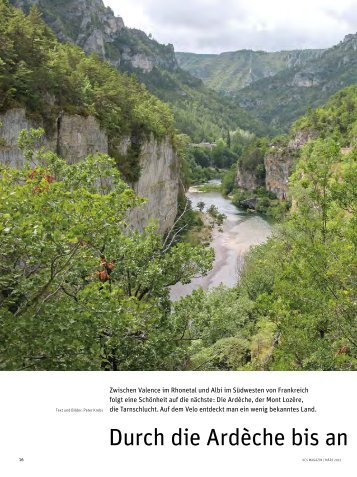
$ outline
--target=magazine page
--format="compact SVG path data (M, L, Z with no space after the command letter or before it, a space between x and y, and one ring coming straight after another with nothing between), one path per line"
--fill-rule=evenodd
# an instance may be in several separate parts
M357 314L356 310L357 56L356 0L245 1L191 0L0 0L0 446L0 473L6 477L97 476L114 472L132 476L212 476L237 473L301 476L353 474L355 466L356 426Z

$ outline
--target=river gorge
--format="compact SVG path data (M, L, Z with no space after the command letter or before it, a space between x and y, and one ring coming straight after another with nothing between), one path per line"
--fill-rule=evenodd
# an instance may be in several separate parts
M211 246L215 252L215 258L212 270L204 277L194 278L188 285L177 284L171 288L171 299L176 300L191 293L194 290L200 287L206 290L219 286L221 284L232 287L236 284L239 278L243 263L244 257L251 247L265 242L270 236L272 232L272 228L270 224L260 216L256 214L248 213L234 206L229 199L224 197L219 191L206 192L202 192L193 186L187 193L187 198L191 201L193 209L196 209L199 202L204 202L206 211L212 204L218 208L219 212L225 214L226 218L220 232L216 226L212 234Z

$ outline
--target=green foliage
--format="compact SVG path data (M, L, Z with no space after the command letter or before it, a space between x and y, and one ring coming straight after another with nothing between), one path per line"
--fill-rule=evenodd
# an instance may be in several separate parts
M226 169L232 166L237 161L238 157L225 142L222 138L216 142L216 147L213 148L211 152L212 162L215 167L222 169Z
M185 184L189 185L196 184L203 184L213 179L215 179L220 175L216 169L209 167L204 168L198 165L193 158L188 155L185 160L184 171L185 176L184 177Z
M291 202L288 200L279 200L273 193L269 192L263 187L258 187L254 192L247 191L240 189L233 189L232 203L239 208L253 210L268 217L269 217L275 221L282 221L291 208Z
M264 158L268 150L269 145L268 142L269 142L267 138L258 138L253 140L243 148L238 164L241 169L255 174L258 182L264 182L265 177Z
M223 195L226 196L230 194L233 190L234 189L236 184L237 170L237 165L233 164L228 171L225 172L222 179L221 190Z
M194 370L207 371L228 371L241 369L250 359L250 353L249 342L239 337L228 337L216 341L211 347L205 348L192 357L192 366Z
M247 257L240 281L235 289L229 290L219 288L207 293L197 292L175 304L174 311L177 316L184 317L193 326L186 328L187 339L193 340L187 348L186 366L190 369L225 370L249 369L292 370L346 370L357 369L357 330L355 292L357 261L356 211L357 155L356 147L348 154L340 155L340 145L331 139L318 139L307 144L298 163L291 184L294 206L286 221L277 229L274 237L265 244L254 248Z
M54 154L36 148L36 143L44 131L32 131L21 135L20 144L25 148L26 166L21 170L2 167L0 178L0 368L8 370L105 370L170 369L182 360L176 323L170 318L169 287L178 282L189 283L192 277L207 273L212 263L212 250L183 243L173 244L169 235L165 238L158 234L154 224L147 226L143 232L130 231L125 220L131 208L143 203L121 179L114 161L106 155L91 156L77 164L68 165Z
M268 77L290 68L297 62L300 64L306 64L310 59L318 57L321 52L320 50L294 50L274 52L270 52L246 50L241 50L232 52L225 52L219 55L213 54L176 53L176 57L180 66L184 69L202 80L210 88L215 90L224 95L236 96L242 88L263 78Z
M191 157L193 158L197 165L203 168L210 167L212 164L212 160L210 150L202 147L197 146L193 146L190 152L191 152Z
M187 356L185 365L188 369L211 370L225 370L238 369L249 360L248 339L251 327L250 320L252 309L252 304L248 298L234 289L228 289L221 286L208 293L204 292L200 289L190 295L173 304L173 319L182 330L182 334L185 339Z
M332 138L342 146L349 146L357 137L357 85L352 85L342 90L336 94L328 101L324 107L313 110L310 109L307 114L294 123L292 130L293 132L306 129L317 132L321 138Z
M98 118L102 126L108 134L111 151L114 155L118 142L124 136L138 136L154 134L159 139L165 136L174 136L173 117L169 107L148 92L146 88L133 77L126 74L120 74L111 66L95 55L88 56L79 48L72 45L58 42L51 31L42 20L38 10L33 8L27 16L20 11L11 7L4 0L0 0L0 111L4 111L12 107L25 106L28 114L34 115L50 129L50 125L55 126L55 121L60 112L67 112L71 114L93 115ZM138 176L137 164L133 163L133 157L129 157L126 164L124 160L122 169L132 179Z
M336 46L326 50L320 55L302 64L298 64L294 67L280 72L274 76L259 80L238 92L237 97L237 102L240 106L244 105L246 110L262 121L270 124L275 133L287 132L294 121L307 112L309 108L316 108L324 104L331 96L343 88L357 83L357 52L354 46L356 39L355 35L351 40L347 39Z
M227 145L222 138L216 142L212 148L207 147L203 145L189 145L188 143L185 153L185 162L186 166L184 171L186 178L186 182L188 185L193 184L203 184L213 179L219 179L222 175L223 170L231 168L231 172L235 168L239 155L230 148ZM212 188L218 189L221 188L217 185L212 184ZM211 186L210 184L205 186L205 190Z
M207 212L210 216L210 217L214 219L214 223L218 225L219 226L221 226L226 218L226 215L219 212L218 207L213 204L208 208Z

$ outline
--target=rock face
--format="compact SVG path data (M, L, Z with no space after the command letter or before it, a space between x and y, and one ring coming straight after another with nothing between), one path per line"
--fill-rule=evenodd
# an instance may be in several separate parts
M33 5L37 6L43 14L46 22L54 31L61 41L73 42L80 46L86 53L96 53L117 67L140 70L145 73L151 72L156 65L170 70L174 70L178 68L173 46L160 44L140 30L126 28L122 18L115 16L111 8L105 6L102 0L64 0L57 2L50 0L9 0L13 5L27 12Z
M28 129L32 127L41 127L43 124L36 124L28 120L26 117L24 109L13 109L0 116L0 163L17 168L22 168L24 163L23 155L17 145L18 137L21 130Z
M317 72L312 69L296 73L292 81L292 86L308 88L319 86L322 82L322 78L320 78L318 72Z
M341 46L345 51L352 50L356 51L357 49L357 33L353 34L349 34L345 36L343 41L340 44Z
M177 201L179 190L179 168L178 159L169 138L159 142L152 136L142 142L139 157L141 172L138 182L132 185L138 195L147 199L147 203L133 211L130 215L130 224L141 231L151 218L157 220L160 232L163 233L171 227L177 214ZM50 149L55 151L69 163L76 163L88 155L97 152L108 153L108 137L94 117L89 117L62 115L53 127L54 133L53 137L45 137L44 144ZM21 151L16 144L20 130L41 127L42 125L26 117L25 109L13 109L0 116L0 163L17 168L23 167L24 159ZM123 138L119 147L121 152L125 155L131 143L130 138Z
M162 233L166 231L173 225L177 212L177 202L179 191L179 171L178 160L169 140L167 139L159 143L152 137L142 145L140 157L141 171L140 177L138 181L134 186L134 190L139 196L147 198L148 202L139 208L133 211L131 215L131 221L138 230L142 230L150 217L159 221L159 229Z
M261 184L260 184L255 172L249 172L251 171L244 170L238 166L237 170L236 183L238 187L244 189L248 191L253 191L258 188Z
M246 209L255 210L256 208L258 199L256 198L252 198L248 199L241 201L239 205L243 208Z
M108 153L108 138L106 134L100 127L97 120L93 116L86 117L75 115L72 116L64 115L57 119L57 133L56 137L57 149L57 153L69 163L77 162L83 159L88 155L98 152Z
M266 156L264 161L266 172L266 189L276 195L280 199L284 199L287 197L289 176L291 175L299 149L307 143L311 139L315 138L316 134L310 130L305 130L303 131L298 131L285 147L272 147L270 153Z
M288 191L288 178L292 171L294 160L287 150L284 151L277 149L268 154L265 159L266 177L266 189L276 195L280 199L285 199Z

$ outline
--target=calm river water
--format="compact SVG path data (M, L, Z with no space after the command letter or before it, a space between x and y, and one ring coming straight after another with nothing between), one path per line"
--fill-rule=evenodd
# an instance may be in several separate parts
M192 202L193 208L196 208L198 202L202 201L206 204L206 208L213 204L217 206L220 212L225 214L228 218L224 221L223 228L223 232L214 231L211 245L215 252L215 260L213 268L206 277L198 278L193 279L191 283L186 285L177 284L171 288L171 299L176 300L191 293L195 289L201 287L206 290L218 286L222 283L229 287L233 287L237 282L243 262L244 256L252 246L260 244L266 241L271 234L271 225L258 215L250 214L236 208L229 200L225 198L218 192L199 192L195 188L191 188L188 192L187 196Z

